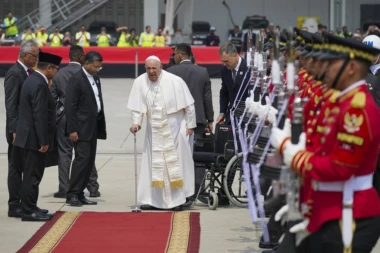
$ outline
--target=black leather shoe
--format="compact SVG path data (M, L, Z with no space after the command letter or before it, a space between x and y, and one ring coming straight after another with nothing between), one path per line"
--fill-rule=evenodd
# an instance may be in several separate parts
M84 205L97 205L97 202L91 201L84 197L79 197L78 200Z
M43 214L39 212L35 212L31 214L23 214L22 219L22 221L49 221L52 217L52 215Z
M89 197L94 198L102 196L101 195L99 191L95 191L97 192L90 192L90 193Z
M183 206L181 205L176 207L175 207L170 210L174 211L183 211Z
M45 209L40 209L42 208L37 207L39 212L44 213L42 214L46 214L50 211L49 210Z
M9 209L8 213L8 217L18 218L22 218L23 214L22 209L20 208L11 208L13 209Z
M83 205L83 203L78 199L79 198L75 196L75 197L68 198L66 199L66 203L70 205L71 206L75 206L79 207Z
M159 209L150 205L141 205L140 208L142 210L157 210Z
M53 194L54 199L55 198L66 198L66 193L61 191L59 191Z

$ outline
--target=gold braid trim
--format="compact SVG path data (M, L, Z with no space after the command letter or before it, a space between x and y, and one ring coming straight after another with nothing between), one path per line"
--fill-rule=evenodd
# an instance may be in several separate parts
M164 181L156 180L155 180L151 182L151 187L154 188L164 188Z
M347 248L344 247L343 252L344 253L352 253L352 242L351 245ZM352 231L354 237L354 233L356 229L356 223L354 219L353 218L352 225ZM340 218L339 223L340 229L342 234L343 234L342 225L342 221ZM353 242L353 239L352 240Z
M175 189L182 188L184 184L183 179L177 179L175 180L174 180L170 182L172 190L173 189Z
M55 223L50 229L39 241L29 252L30 253L47 253L51 252L61 239L71 227L79 217L81 213L79 212L65 212Z
M190 212L177 212L173 213L171 234L168 242L166 253L186 253L188 252L188 248L190 233Z
M333 44L331 44L327 46L327 49L331 51L340 53L344 53L348 54L351 60L352 60L358 57L369 61L372 62L375 60L375 56L369 53L356 49L345 46Z

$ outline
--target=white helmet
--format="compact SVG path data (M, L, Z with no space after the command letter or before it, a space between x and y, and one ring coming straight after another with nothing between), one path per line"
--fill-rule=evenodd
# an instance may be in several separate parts
M367 45L375 48L380 50L380 37L379 37L376 35L370 35L366 37L365 37L363 41L363 43Z

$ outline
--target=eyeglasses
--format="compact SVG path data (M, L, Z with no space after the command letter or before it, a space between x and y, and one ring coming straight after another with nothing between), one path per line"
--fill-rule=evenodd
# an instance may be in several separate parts
M39 56L28 52L25 52L25 53L30 55L34 57L35 58L39 58Z
M95 70L100 71L102 68L102 66L97 66L93 65L93 68L94 66Z
M50 66L58 71L59 69L60 68L52 65L50 65Z

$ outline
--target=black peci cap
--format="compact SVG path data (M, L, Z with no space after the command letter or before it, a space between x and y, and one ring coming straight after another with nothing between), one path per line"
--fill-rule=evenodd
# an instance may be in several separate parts
M59 66L61 62L62 58L62 57L53 54L42 52L40 50L39 55L39 62L43 62L56 65Z

